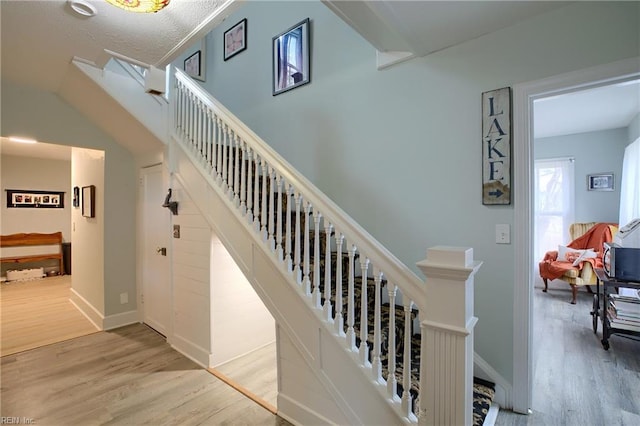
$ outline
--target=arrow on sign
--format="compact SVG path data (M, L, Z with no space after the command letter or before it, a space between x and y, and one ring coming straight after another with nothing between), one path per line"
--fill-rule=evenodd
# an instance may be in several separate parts
M491 191L487 193L491 196L495 196L497 198L504 194L503 192L498 189L495 191Z

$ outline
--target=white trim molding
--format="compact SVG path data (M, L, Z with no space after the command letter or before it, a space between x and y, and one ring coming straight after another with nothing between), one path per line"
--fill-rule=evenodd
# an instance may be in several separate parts
M96 328L100 330L104 330L103 325L104 317L94 306L78 293L77 293L75 289L71 288L70 296L69 300Z
M103 320L103 328L105 331L114 329L136 323L140 323L137 309L125 312L106 316Z
M514 357L513 392L513 411L527 414L532 404L532 315L531 309L533 285L531 250L532 244L532 180L531 173L533 158L533 102L538 99L631 80L640 77L640 57L634 57L612 63L593 67L514 86L514 188L514 222L515 226L514 239L515 250L514 293L514 311L519 313L514 319L513 343Z

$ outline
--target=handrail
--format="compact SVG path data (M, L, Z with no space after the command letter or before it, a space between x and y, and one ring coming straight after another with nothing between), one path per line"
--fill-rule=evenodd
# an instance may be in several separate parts
M247 221L255 236L286 271L289 280L331 333L341 340L343 346L405 423L417 423L418 404L421 387L413 373L416 360L413 348L424 353L425 342L414 341L416 315L425 312L426 302L424 282L260 138L199 85L179 69L175 69L175 90L171 100L173 116L173 139L178 142L211 185L224 193L234 214ZM395 328L396 317L403 323L400 331ZM398 289L402 296L401 300L395 297ZM389 337L394 342L387 347Z
M281 156L210 94L186 75L182 70L175 68L176 79L193 93L208 108L234 129L232 130L264 159L300 193L332 223L339 232L343 233L349 242L353 244L371 260L376 267L383 271L386 279L399 287L404 294L414 301L419 309L422 308L424 282L411 270L357 223L353 219L292 166Z

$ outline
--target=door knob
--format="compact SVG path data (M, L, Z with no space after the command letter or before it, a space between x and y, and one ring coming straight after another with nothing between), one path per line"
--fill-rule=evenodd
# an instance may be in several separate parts
M155 251L163 256L166 256L167 249L164 247L158 247Z

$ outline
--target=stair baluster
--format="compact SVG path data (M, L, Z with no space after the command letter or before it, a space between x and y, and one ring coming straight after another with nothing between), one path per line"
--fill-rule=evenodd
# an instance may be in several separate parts
M222 154L222 120L216 115L214 115L215 125L215 136L216 162L214 166L215 173L214 177L217 185L221 185Z
M348 285L348 298L347 309L348 313L347 320L347 327L348 325L346 336L347 343L353 352L357 352L356 341L356 335L354 327L355 313L354 293L355 287L355 254L357 250L356 246L352 244L349 250L348 256L349 258Z
M344 332L343 303L343 282L342 259L342 250L344 239L344 235L336 230L336 259L337 257L336 268L335 311L334 319L335 329L338 335L343 336Z
M293 187L285 181L286 187L286 230L285 255L286 269L290 274L293 270L292 247L292 239L291 228L292 214L293 214L291 206L292 205L291 201L293 194Z
M304 241L303 248L303 255L304 275L303 279L304 285L304 294L309 297L311 297L310 265L310 253L309 255L310 247L310 241L309 217L311 213L312 204L305 200L305 221L304 226L305 230L302 237Z
M260 206L260 196L261 192L260 185L260 156L256 153L254 156L254 164L255 168L254 179L254 224L254 228L258 233L260 230L260 217L261 213Z
M247 214L246 197L247 170L247 151L248 151L246 143L243 141L241 141L241 146L242 158L240 176L240 212L243 217Z
M284 259L284 254L282 244L283 225L282 220L282 188L283 178L278 174L276 179L277 199L277 207L276 230L276 257L279 263L282 263Z
M397 287L391 283L387 283L387 288L389 299L389 335L388 342L387 365L387 394L393 399L398 399L397 390L396 367L396 312L395 314Z
M262 185L261 196L261 200L260 207L261 205L260 228L263 242L268 240L268 232L267 228L268 220L268 207L267 203L268 193L269 188L268 187L269 175L267 162L263 159L261 159L261 175Z
M301 254L301 210L302 198L299 192L295 192L295 209L296 213L295 224L295 232L294 236L295 240L294 249L294 274L295 280L298 284L302 284L302 277Z
M267 239L269 248L272 252L275 251L275 241L274 237L275 219L275 173L274 169L270 166L268 166L267 171L268 171L269 183L268 187L269 191L268 196L268 220Z
M403 391L401 399L402 401L401 405L403 414L409 416L413 415L412 399L410 394L411 384L411 339L412 335L411 330L411 314L413 303L412 301L408 300L403 295L403 301L405 317L404 324L404 343L403 366Z
M361 277L361 285L360 306L361 310L360 314L360 348L359 346L360 361L366 366L370 366L369 355L369 348L367 344L368 332L368 296L367 292L368 288L367 274L370 260L361 253L360 256L360 262L362 274Z
M381 351L381 292L382 272L374 268L375 295L374 298L374 338L372 356L372 371L373 379L377 382L383 383L382 374Z
M234 151L234 155L233 178L233 199L236 209L240 204L240 190L240 156L241 152L240 147L240 137L233 131Z
M332 288L331 269L332 258L331 249L331 238L330 238L333 226L325 217L324 223L325 239L325 256L324 295L324 317L326 321L331 322L333 321L332 315L331 292Z
M203 112L204 106L201 100L197 99L195 106L196 110L195 111L195 121L196 125L195 132L195 144L196 150L199 155L198 156L202 162L203 142L202 134Z
M246 196L247 208L247 215L246 217L249 224L253 223L254 216L253 209L253 190L252 181L254 166L253 150L249 147L247 150L247 174L246 178L247 192Z
M321 247L320 238L320 224L322 216L315 208L313 212L314 222L314 228L315 234L314 238L313 259L314 257L313 264L314 269L313 278L313 302L316 309L322 309L321 303L320 282L320 245Z

